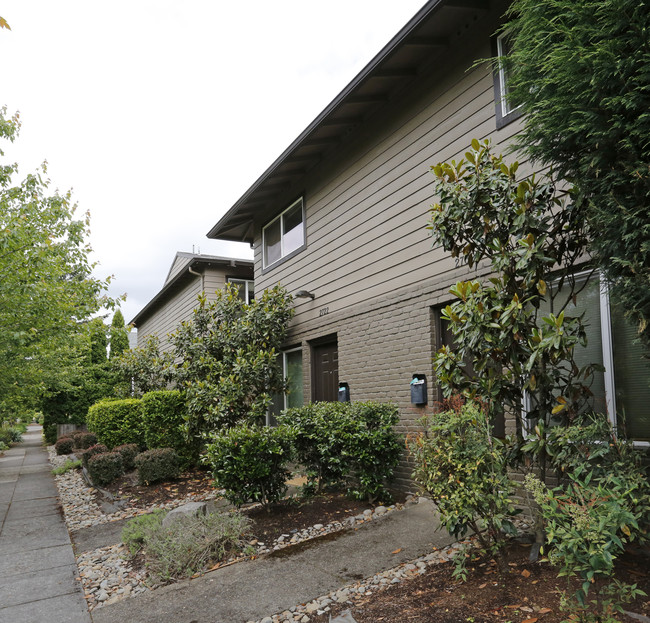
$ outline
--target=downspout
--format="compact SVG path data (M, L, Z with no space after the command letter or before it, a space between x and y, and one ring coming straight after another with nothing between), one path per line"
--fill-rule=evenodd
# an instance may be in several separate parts
M188 272L193 275L200 277L201 283L201 292L205 292L204 281L204 273L199 272L192 269L191 265L189 266L188 267Z

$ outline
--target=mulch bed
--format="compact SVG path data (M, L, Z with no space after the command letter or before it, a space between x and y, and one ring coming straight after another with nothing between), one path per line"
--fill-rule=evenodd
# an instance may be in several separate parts
M268 512L258 505L242 510L253 521L252 532L257 540L270 544L281 535L291 534L319 523L325 525L334 521L342 521L348 517L360 514L371 506L366 502L353 500L340 493L329 492L307 498L290 498L272 506ZM147 486L138 485L134 473L124 475L105 488L115 499L125 502L126 507L146 508L154 504L163 504L192 494L197 495L214 491L214 485L210 473L200 469L194 469L186 472L174 480ZM397 501L403 501L403 495L396 494Z
M560 610L560 595L567 586L565 578L557 578L557 570L545 562L529 563L528 558L530 546L513 542L507 550L508 573L501 576L492 561L480 561L470 567L470 573L465 583L452 579L453 563L447 563L428 568L424 574L364 598L353 606L337 605L331 610L333 615L349 610L357 623L559 623L569 616ZM640 588L650 595L650 552L630 551L620 559L617 568L617 577ZM650 617L650 597L640 597L633 603L625 606L626 610ZM311 618L311 623L328 623L330 613ZM619 620L631 623L634 619L621 615Z
M114 496L114 498L125 502L125 506L143 508L156 504L162 504L170 502L176 499L184 498L191 494L197 495L213 491L214 487L211 474L207 471L196 468L185 472L178 478L170 481L153 485L138 485L135 472L128 473L103 488ZM101 494L95 492L96 496Z

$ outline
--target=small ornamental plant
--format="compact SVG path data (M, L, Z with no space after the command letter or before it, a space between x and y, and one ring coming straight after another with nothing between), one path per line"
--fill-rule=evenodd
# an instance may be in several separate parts
M93 483L98 486L110 484L124 473L122 457L118 452L109 452L94 455L88 459L88 472Z
M415 463L414 480L430 494L438 509L441 523L453 537L462 538L471 531L475 534L483 551L490 556L505 570L504 562L499 554L504 543L504 535L517 533L511 518L518 513L511 498L513 486L507 475L506 453L499 440L493 439L488 415L475 403L464 404L460 401L453 404L454 408L438 413L423 421L426 431L408 438L407 444ZM463 563L466 557L462 554L457 560L456 575L464 578L466 574Z
M103 444L96 444L83 451L80 455L82 464L85 468L88 468L88 463L90 458L98 454L106 453L110 450Z
M139 452L139 447L135 444L124 444L113 448L113 452L117 452L121 454L125 471L132 471L135 467L135 459Z
M86 449L98 443L97 437L94 433L88 432L76 432L73 436L75 443L75 448Z
M180 474L179 458L175 451L170 448L157 448L140 453L135 459L135 467L137 471L139 484L144 485L148 485L157 482L175 478Z
M73 450L74 440L70 437L61 437L55 444L55 450L58 455L66 455L71 454Z

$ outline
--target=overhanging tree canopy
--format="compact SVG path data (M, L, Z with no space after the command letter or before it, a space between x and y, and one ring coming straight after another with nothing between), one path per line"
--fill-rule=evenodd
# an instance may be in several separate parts
M525 126L518 138L518 145L540 162L552 166L557 176L569 180L579 190L576 199L595 235L591 247L592 254L612 284L614 298L622 304L637 323L643 341L650 346L650 14L646 0L515 0L509 11L510 20L504 28L511 40L511 52L505 62L508 72L508 91L513 105L521 104L525 113Z

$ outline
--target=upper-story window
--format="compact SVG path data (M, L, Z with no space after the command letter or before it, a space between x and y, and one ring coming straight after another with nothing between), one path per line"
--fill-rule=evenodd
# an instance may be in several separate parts
M503 127L520 116L522 112L521 106L513 106L508 97L508 74L507 67L500 61L510 53L511 46L508 33L503 33L496 38L495 43L495 55L499 61L494 77L494 85L496 112L497 128Z
M305 243L304 214L303 199L302 197L294 202L277 217L263 228L263 267L267 268L301 248Z
M235 278L228 278L227 281L237 286L238 290L238 296L244 303L249 304L254 300L254 281L250 280Z

